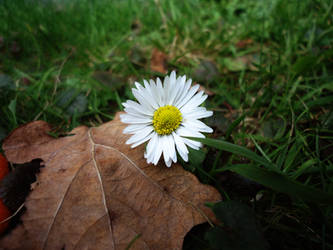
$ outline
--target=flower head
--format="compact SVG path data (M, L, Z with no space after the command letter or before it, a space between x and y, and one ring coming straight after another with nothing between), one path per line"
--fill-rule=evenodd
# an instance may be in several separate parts
M176 150L184 161L188 161L188 146L194 149L199 149L202 143L185 138L188 137L205 137L201 132L211 133L213 130L202 122L198 120L210 116L214 113L200 106L208 96L202 91L198 92L199 84L191 87L192 79L186 80L186 75L176 78L176 73L173 71L170 75L165 77L163 84L158 77L155 83L155 80L144 81L144 87L135 81L136 88L132 88L132 92L138 102L129 100L123 104L126 113L120 116L122 122L130 125L125 128L123 133L128 134L133 134L125 144L131 144L133 148L149 140L144 155L148 163L157 164L162 154L166 165L170 168L172 161L177 163L177 157Z

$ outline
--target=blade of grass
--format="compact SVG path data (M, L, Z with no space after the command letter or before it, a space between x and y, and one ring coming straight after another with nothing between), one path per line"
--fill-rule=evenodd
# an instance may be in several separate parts
M231 134L235 127L236 127L240 124L241 120L242 122L243 120L247 114L245 113L239 117L234 121L232 123L228 128L226 132L226 140L228 140Z
M253 137L254 136L249 135L252 141L255 145L256 147L261 153L267 161L271 163L272 162L271 160L266 154L260 146Z
M287 157L286 157L283 170L284 173L288 173L290 169L291 169L294 164L293 164L297 156L301 149L302 148L300 144L296 141L288 151Z
M309 159L300 166L297 169L292 175L293 180L294 179L297 179L300 175L304 174L306 170L307 170L317 163L318 162L314 159Z
M13 119L12 118L13 122L13 126L15 127L17 126L16 111L16 98L12 100L8 106L8 108L10 111L12 115Z
M224 170L229 170L237 173L247 178L279 192L285 193L297 198L301 198L302 200L327 204L333 205L333 194L331 193L324 192L315 188L308 186L296 181L290 179L286 176L280 173L274 171L270 171L250 164L237 164L224 168Z
M241 146L230 143L225 141L208 138L204 138L186 137L189 139L201 142L206 145L209 146L222 150L224 150L238 155L243 156L256 162L274 171L279 171L274 164L269 162L265 158L260 156L246 148Z

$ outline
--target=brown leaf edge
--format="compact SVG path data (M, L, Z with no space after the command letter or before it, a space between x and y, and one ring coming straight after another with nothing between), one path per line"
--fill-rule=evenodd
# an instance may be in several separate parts
M73 137L54 139L46 133L52 128L46 123L41 121L37 121L25 125L14 131L4 142L4 149L8 159L13 162L25 162L40 157L46 162L46 170L48 160L55 156L55 154L61 150L61 146L57 147L59 140L63 140L68 141L67 145L75 138ZM199 207L195 207L196 213L197 211L195 223L182 231L184 235L181 235L181 239L177 241L173 247L177 245L176 249L180 248L185 234L190 230L192 226L205 222L209 218L216 220L212 212L201 203ZM213 202L221 199L219 193L212 187L206 185L200 184L196 177L190 173L183 170L181 166L176 164L171 167L178 173L184 174L202 188L206 192L210 193L207 201ZM141 164L146 161L143 158L143 147L139 147L135 152L141 156L135 160L140 161L140 168L144 171L151 168L168 176L170 169L168 169L162 164L160 164L156 167ZM111 124L116 127L119 126L123 128L123 126L119 121L119 113L114 121L104 124L97 128L93 128L88 131L107 130L109 125ZM71 133L72 134L76 132L79 136L83 134L81 130L87 133L87 128L83 127L75 128ZM123 136L122 140L115 143L123 149L129 145L124 145L125 136ZM94 139L100 140L100 145L103 145L103 140L108 139L102 134L98 139L97 132ZM54 144L51 150L43 146L52 143ZM169 190L166 186L164 192L173 192L173 190ZM114 136L116 137L120 131L116 131ZM190 206L196 206L194 203ZM42 172L46 172L43 168ZM108 213L112 213L111 209ZM0 241L0 246L2 245Z

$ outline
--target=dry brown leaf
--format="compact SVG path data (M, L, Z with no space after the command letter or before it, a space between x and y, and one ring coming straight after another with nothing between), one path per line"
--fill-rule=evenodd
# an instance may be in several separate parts
M130 249L181 249L185 234L194 226L215 217L203 203L221 200L220 195L213 187L201 184L194 175L186 171L178 163L167 169L163 164L156 166L148 165L143 157L144 146L132 149L124 143L129 136L121 134L125 126L117 119L95 128L79 127L71 131L72 136L55 139L47 134L50 129L49 125L42 121L32 122L17 129L4 141L3 148L9 161L17 163L27 162L35 158L42 158L45 164L32 191L26 201L26 211L21 217L22 223L0 241L0 249L125 249L134 238L140 235Z
M166 66L167 64L167 55L161 51L155 48L154 47L152 54L150 65L151 70L154 71L164 74L166 74L168 71Z

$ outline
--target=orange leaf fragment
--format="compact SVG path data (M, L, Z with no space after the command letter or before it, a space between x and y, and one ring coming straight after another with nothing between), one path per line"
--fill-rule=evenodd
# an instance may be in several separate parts
M154 47L152 54L150 65L151 70L154 71L164 74L165 74L168 72L167 67L167 55L161 51L155 48Z

